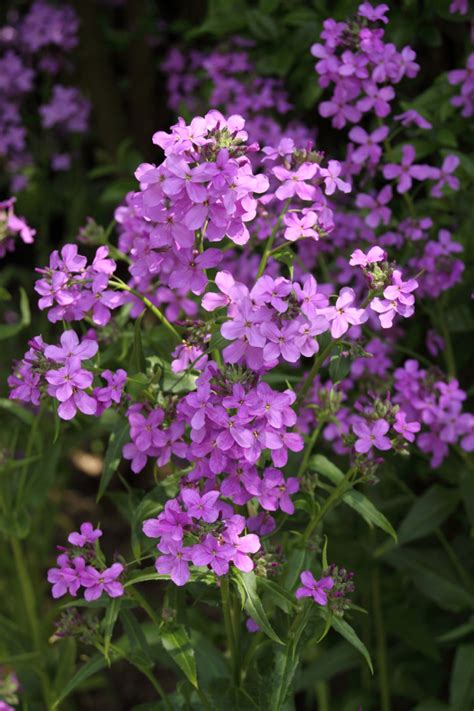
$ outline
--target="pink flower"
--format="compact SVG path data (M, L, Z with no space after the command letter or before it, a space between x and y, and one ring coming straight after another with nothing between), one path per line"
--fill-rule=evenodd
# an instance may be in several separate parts
M80 527L80 532L75 532L71 533L68 537L68 542L75 546L83 547L87 544L93 544L98 538L102 536L102 531L99 529L94 529L92 524L89 522L83 522Z
M328 168L320 168L319 173L324 180L326 195L333 195L337 188L344 193L349 193L351 190L351 185L338 177L341 171L341 165L339 161L333 160L328 161Z
M333 578L327 576L318 581L314 577L310 570L302 571L300 578L302 586L297 589L295 595L298 600L305 597L312 597L315 602L323 606L327 605L327 597L326 590L331 590L335 584Z
M407 422L407 417L406 413L402 410L401 410L395 414L395 424L393 425L393 429L404 437L407 441L412 442L415 440L415 433L419 432L421 428L420 423L415 421L411 422Z
M290 241L295 241L307 237L311 237L318 242L319 238L319 234L314 228L317 223L317 216L315 212L310 211L303 215L300 216L293 212L285 214L283 221L286 227L284 234L285 238Z
M202 543L194 545L192 549L192 562L198 566L205 566L209 565L214 572L219 576L225 575L228 571L230 562L234 554L234 548L228 543L220 543L213 535L208 534Z
M385 252L380 246L372 246L366 254L361 249L356 249L351 255L349 265L354 266L367 267L368 265L383 261L388 257Z
M335 338L339 338L347 332L352 325L359 325L363 323L367 320L367 315L365 309L358 309L352 306L355 300L355 293L353 289L349 287L344 287L341 291L334 307L328 307L321 310L331 324L331 335Z
M123 565L117 563L100 572L91 566L87 567L81 579L83 585L86 589L84 595L85 599L89 601L97 599L105 592L109 597L114 598L122 596L124 593L123 585L117 580L122 573L124 569Z
M358 438L355 443L355 450L360 453L366 454L374 447L377 449L384 451L391 449L391 443L389 438L385 436L389 429L389 425L387 421L383 419L379 419L371 426L369 422L361 419L352 425L353 431Z
M412 178L422 181L433 177L433 168L427 165L422 164L416 165L412 165L416 155L415 148L411 145L407 144L402 147L402 155L401 164L388 164L383 167L383 176L388 180L397 179L397 191L401 194L406 192L412 187Z
M352 160L356 163L362 163L368 161L375 164L378 163L382 154L382 148L379 144L386 138L389 132L388 127L384 126L379 127L369 134L361 127L357 126L352 128L349 134L349 138L356 143L360 144L360 147L355 149L352 154Z
M391 186L386 185L380 191L376 197L368 194L361 193L357 195L356 202L356 207L369 209L369 213L364 220L368 226L374 229L378 227L380 223L384 224L388 224L392 213L390 208L386 207L391 200L393 195Z
M282 167L278 166L272 169L273 173L282 184L276 189L275 196L280 200L285 200L294 196L295 194L303 200L313 200L316 191L314 186L308 185L305 181L310 180L315 176L319 169L318 165L314 163L304 163L295 171L290 171Z
M442 197L442 191L444 186L447 185L453 190L459 190L460 182L458 178L452 175L459 165L461 160L455 155L449 155L444 160L440 169L433 169L433 173L432 178L438 181L431 189L431 196L438 198Z
M189 515L196 520L202 520L208 523L212 523L216 521L219 515L219 510L216 506L217 499L219 498L219 491L210 491L201 496L195 489L186 488L181 490L181 495Z
M178 586L184 586L189 579L190 575L188 562L192 559L191 555L192 553L191 548L183 548L182 543L174 540L162 540L159 545L159 550L165 554L156 558L155 566L158 573L165 575L170 575L171 580Z

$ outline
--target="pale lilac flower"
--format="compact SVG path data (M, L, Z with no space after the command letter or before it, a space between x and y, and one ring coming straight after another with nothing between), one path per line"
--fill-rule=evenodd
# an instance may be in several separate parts
M352 128L349 134L349 138L356 143L361 145L352 152L352 160L356 163L362 163L367 160L375 164L379 162L382 154L382 147L378 144L385 140L389 132L388 126L382 126L376 129L370 134L365 131L362 127L357 126Z
M406 127L414 124L418 127L427 130L432 129L432 124L429 122L420 114L415 110L411 109L404 112L393 117L395 120L400 121L401 124Z
M368 194L359 193L356 198L356 207L369 209L369 213L365 218L366 225L374 229L378 227L380 223L385 224L389 223L392 212L387 205L391 202L393 195L391 186L386 185L381 189L376 197Z
M245 535L240 535L244 529L246 524L245 517L238 515L233 515L227 522L227 527L223 535L224 541L232 547L233 553L232 561L237 568L244 572L250 572L254 567L254 563L248 554L257 552L261 547L260 539L257 535L252 533Z
M317 581L309 570L305 570L301 574L300 578L302 586L297 589L295 595L298 600L305 597L311 597L318 604L323 606L327 605L327 595L326 591L332 589L334 585L334 581L332 577L327 576Z
M351 190L351 184L338 177L341 171L341 165L339 161L333 160L328 161L328 168L319 168L319 174L324 180L326 195L333 195L336 189L348 194Z
M432 179L439 181L431 188L431 196L438 198L441 198L443 194L443 188L446 184L454 191L459 190L460 182L458 178L452 174L458 167L460 163L459 157L454 155L449 155L444 160L440 169L433 168Z
M406 192L412 187L412 179L423 181L433 177L433 168L427 165L422 164L416 165L412 165L416 155L415 149L412 145L406 144L402 146L402 155L401 164L388 164L383 167L383 176L388 180L397 179L397 191L401 194Z
M318 165L314 163L304 163L295 171L290 171L282 167L278 166L272 169L273 173L282 184L276 189L275 196L280 200L285 200L295 196L295 194L303 200L312 200L316 194L315 187L307 184L305 181L310 180L315 176L319 169Z
M307 237L311 237L318 242L319 238L319 234L314 228L317 224L317 216L315 212L310 211L300 216L293 212L285 214L283 221L286 227L284 234L285 238L289 241L295 241Z
M387 421L383 419L376 420L372 425L367 421L359 419L352 426L353 431L358 438L355 443L355 450L359 453L367 454L374 446L377 449L384 451L391 449L391 442L389 438L385 436L389 430L389 425Z
M381 4L376 6L372 6L370 2L363 2L358 8L358 15L366 18L371 22L375 22L380 21L385 24L389 23L388 22L388 18L384 15L390 10L389 6L385 4Z
M371 264L377 263L385 260L387 256L384 250L378 246L372 246L366 254L361 249L356 249L351 255L349 265L354 266L367 267Z
M335 306L330 306L321 310L331 324L331 335L335 338L339 338L347 332L352 325L359 325L363 323L367 320L367 315L365 309L358 309L353 306L356 297L353 289L349 287L343 287L337 300Z
M86 360L93 357L98 352L98 343L94 340L86 338L80 342L78 336L74 330L68 330L63 332L60 338L61 347L52 345L46 347L44 353L47 358L56 362L65 363L70 357L76 357L79 361Z

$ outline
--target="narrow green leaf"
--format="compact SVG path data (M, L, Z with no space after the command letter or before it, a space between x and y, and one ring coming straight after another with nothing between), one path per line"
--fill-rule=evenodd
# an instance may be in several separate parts
M99 485L97 497L97 502L101 499L120 463L122 456L122 449L124 445L129 439L129 425L128 421L122 421L115 431L110 436L108 446L106 451L101 479Z
M268 637L279 644L284 644L273 629L269 621L257 592L257 582L254 572L245 573L235 568L234 576L241 598L244 607L249 616L253 618Z
M31 317L27 293L21 286L20 288L20 300L19 304L20 310L20 319L17 323L11 324L0 324L0 340L4 340L12 337L21 331L31 323Z
M109 665L110 665L110 658L109 656L110 646L112 639L113 632L119 613L122 601L121 598L111 598L108 604L104 620L104 655Z
M6 398L0 398L0 409L1 409L16 416L19 419L25 424L29 426L32 426L35 415L32 412L21 405L20 404Z
M63 688L59 696L55 700L53 704L53 709L57 709L63 700L79 687L85 681L98 672L105 668L106 664L105 660L102 654L96 654L86 662Z
M129 368L129 372L132 376L137 373L141 373L145 371L145 360L143 350L141 331L141 326L144 312L135 320L134 329L134 336L132 349L130 357Z
M456 509L459 502L459 496L458 492L443 486L436 484L430 488L419 498L415 502L405 518L402 522L398 531L398 544L404 544L416 540L433 532Z
M72 638L67 638L62 640L58 643L59 661L58 659L54 683L55 694L60 694L74 673L77 648L76 640Z
M397 534L388 520L374 505L369 499L359 492L353 489L345 493L342 498L343 502L349 506L362 516L369 526L375 525L383 530L387 533L397 542ZM310 467L316 471L323 475L336 485L340 483L344 477L343 473L325 457L321 455L316 455L310 461Z
M450 708L454 711L465 711L472 708L474 701L474 644L466 644L459 647L455 656L450 683Z
M135 664L151 667L154 662L154 658L153 653L147 641L144 631L132 611L128 610L120 610L120 619L123 625L125 634L130 646L130 652L128 656L133 659Z
M263 577L258 577L257 579L259 588L262 588L263 592L268 594L272 601L283 611L288 614L297 606L297 602L295 596L289 592L276 582Z
M163 646L166 651L177 665L184 673L193 686L198 688L196 664L193 650L189 636L184 626L181 625L170 628L162 627L161 634L161 639Z
M356 649L360 652L365 659L373 675L373 668L370 655L365 645L360 639L354 629L343 619L339 617L333 616L332 621L332 627L348 642Z

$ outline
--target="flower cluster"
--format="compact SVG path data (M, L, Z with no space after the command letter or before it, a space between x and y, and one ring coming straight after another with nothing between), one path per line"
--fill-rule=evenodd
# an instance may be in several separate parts
M96 325L104 326L109 322L112 310L123 304L123 295L109 288L109 281L116 269L116 264L109 256L109 249L105 246L99 247L91 264L87 265L87 259L79 254L77 244L67 244L59 251L55 250L50 257L49 267L36 269L43 276L35 283L35 290L40 296L38 305L41 310L48 309L48 319L53 323L61 320L68 321L83 320L87 314Z
M5 256L9 252L14 250L15 246L15 239L18 235L24 243L29 244L33 242L36 230L30 227L24 218L15 214L14 209L14 205L17 200L13 197L0 203L0 258Z
M91 523L86 522L80 525L80 531L71 533L68 538L71 548L63 548L61 553L57 558L57 566L49 569L47 575L48 580L52 585L52 596L57 599L68 593L74 598L82 587L84 591L84 598L88 601L92 601L101 597L103 593L112 598L121 597L124 593L124 588L120 580L125 567L120 563L116 563L106 568L105 560L96 541L102 536L102 530L94 528Z
M465 118L470 118L474 113L474 52L467 57L465 68L453 70L448 73L448 80L451 85L455 86L460 85L460 93L451 99L452 105L461 110L461 115Z
M13 12L7 15L7 23L0 27L0 152L11 180L11 189L15 192L25 189L28 169L37 161L44 161L45 155L32 156L30 152L36 148L29 135L32 114L28 102L33 93L40 92L43 97L48 97L36 113L40 118L44 129L54 129L48 141L49 149L46 159L54 171L68 168L71 159L69 133L86 131L90 105L77 88L65 86L58 81L60 73L72 68L68 55L78 42L78 19L72 7L66 4L60 6L41 0L34 0L23 15Z

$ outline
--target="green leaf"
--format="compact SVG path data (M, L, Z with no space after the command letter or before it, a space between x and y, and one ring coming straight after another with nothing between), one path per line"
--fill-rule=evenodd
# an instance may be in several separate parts
M98 672L105 668L106 664L105 660L102 654L96 654L86 662L63 688L59 696L55 700L53 704L53 709L56 709L63 700L80 686L85 681Z
M364 657L373 675L373 668L370 655L366 647L350 624L340 617L333 616L332 623L332 627Z
M436 484L429 489L419 498L415 502L400 526L398 532L398 544L404 544L410 542L427 535L431 533L456 509L459 502L459 496L458 491Z
M339 354L331 357L329 365L329 374L333 383L339 382L345 378L349 373L351 368L351 359L348 355Z
M466 644L459 647L456 653L450 683L450 708L454 711L465 711L472 708L474 701L474 644Z
M19 419L25 424L29 426L32 426L35 416L33 413L21 405L13 401L6 398L0 398L0 409L1 409L16 416Z
M197 672L194 653L189 636L184 626L181 625L170 628L163 627L161 631L161 639L163 646L166 651L177 665L184 673L193 686L198 688Z
M342 498L343 502L345 503L361 515L370 527L374 525L385 531L397 542L397 534L388 520L374 505L369 499L359 492L353 489L345 493ZM331 482L337 485L343 480L344 474L333 464L325 457L321 455L316 455L310 461L310 466L316 471L327 477Z
M120 619L122 623L127 640L130 645L130 651L127 656L136 664L143 667L151 667L154 662L154 656L151 648L147 641L144 631L132 611L128 610L120 610Z
M119 613L122 601L121 598L111 598L108 604L104 620L104 655L109 665L110 665L110 658L109 656L110 646L112 639L113 632Z
M0 324L0 340L4 340L12 337L31 324L31 317L27 293L21 286L20 288L20 301L19 305L20 309L20 321L13 324Z
M248 27L250 31L257 39L265 41L278 39L280 32L278 25L272 17L256 9L251 9L247 11L246 16Z
M263 592L268 594L269 598L283 611L288 614L297 606L296 598L279 584L267 578L261 577L257 577L258 587L262 589Z
M125 588L130 587L129 586L144 582L169 580L170 576L157 573L155 567L147 569L141 571L137 571L130 575L124 585Z
M98 502L104 494L111 480L113 475L117 470L122 458L122 451L124 444L128 442L130 437L129 432L129 422L126 420L120 424L110 436L105 456L103 468L96 501Z
M134 375L137 373L141 373L145 371L145 361L142 342L141 329L142 320L145 313L145 311L135 320L134 329L134 336L132 350L129 363L129 374Z
M54 689L56 694L60 694L68 681L74 675L75 662L77 647L76 640L72 638L67 638L60 641L58 644L59 659L57 663L56 672L54 682Z
M268 637L279 644L284 644L273 629L269 621L257 592L257 584L256 577L254 572L245 573L235 568L234 576L241 598L244 607L249 616L253 618Z

